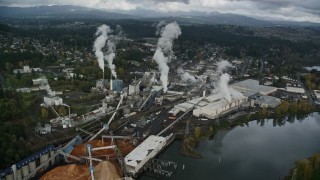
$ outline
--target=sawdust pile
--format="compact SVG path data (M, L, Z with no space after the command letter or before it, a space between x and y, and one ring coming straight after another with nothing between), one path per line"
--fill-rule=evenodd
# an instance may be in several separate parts
M41 177L41 180L91 180L91 178L88 166L84 164L84 165L71 164L69 165L59 166L45 174L45 175ZM121 177L120 176L117 172L116 166L110 162L108 161L103 161L101 162L95 166L94 171L94 175L95 179L100 180L111 180L118 179Z

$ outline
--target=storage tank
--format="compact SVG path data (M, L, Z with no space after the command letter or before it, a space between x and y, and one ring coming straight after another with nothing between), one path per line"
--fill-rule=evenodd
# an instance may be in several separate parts
M40 157L40 164L42 164L46 162L49 158L49 154L48 153L43 155ZM49 164L49 161L44 167L45 170L48 166Z
M252 98L250 101L250 106L253 107L254 107L254 100Z
M51 165L54 165L55 163L55 158L52 158L51 161ZM50 150L50 156L52 157L54 154L55 153L53 149L51 152Z
M32 172L36 170L36 163L37 162L33 161L29 163L29 168L30 172Z
M14 177L13 172L12 174L6 175L6 176L5 180L14 180Z
M21 170L22 168L22 173L23 177L24 177L28 176L30 171L29 170L29 166L27 165L26 165L22 166Z
M16 172L17 174L16 173L17 179L18 180L22 180L22 169L21 168L17 170Z

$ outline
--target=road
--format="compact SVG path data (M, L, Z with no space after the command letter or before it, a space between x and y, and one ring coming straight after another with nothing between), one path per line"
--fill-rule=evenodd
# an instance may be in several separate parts
M301 74L297 74L298 85L299 84L303 89L304 87L305 93L310 103L314 105L319 105L319 101L315 95L313 91L307 89L303 83L302 84L301 77L302 75Z
M241 69L239 77L243 77L246 73L249 66L249 60L247 57L244 61L243 65Z

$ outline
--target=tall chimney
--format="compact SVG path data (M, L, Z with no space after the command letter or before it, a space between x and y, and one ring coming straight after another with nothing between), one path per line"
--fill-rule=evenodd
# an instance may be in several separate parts
M110 82L110 90L113 90L113 82L112 77L112 73L111 71Z

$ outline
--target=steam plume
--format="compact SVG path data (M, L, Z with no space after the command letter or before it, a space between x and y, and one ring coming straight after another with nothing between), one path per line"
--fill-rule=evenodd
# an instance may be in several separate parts
M173 44L173 40L179 38L177 37L181 35L181 30L179 26L176 22L175 22L168 24L162 28L160 33L161 37L159 39L157 44L157 48L153 58L156 62L158 65L159 70L161 74L160 79L165 92L167 91L168 79L169 68L167 64L169 59L171 58Z
M190 75L187 71L186 73L182 67L179 67L177 70L178 76L179 74L182 80L183 81L185 82L189 80L193 83L197 82L197 81L194 76Z
M97 58L99 66L102 70L104 75L104 56L102 50L102 49L105 45L108 38L108 33L112 32L111 31L110 27L104 24L99 27L98 28L96 33L94 34L99 37L97 37L94 43L93 50L95 51L95 55Z
M222 74L224 70L230 67L233 67L228 61L224 60L223 61L219 61L216 65L217 65L217 70L215 74L216 75L220 75L218 82L214 81L213 84L216 85L218 92L223 95L224 98L229 102L231 102L231 99L239 99L243 97L243 94L232 88L228 87L228 84L230 80L230 75L227 73Z
M230 67L233 67L232 63L231 65L227 60L224 60L217 62L216 66L217 64L217 73L219 74L223 73L224 70Z
M231 102L231 96L229 91L228 84L230 80L230 78L229 74L225 73L226 74L222 74L220 78L220 80L218 86L220 93L222 93L224 96L227 101L228 99L228 102Z
M242 93L230 87L229 86L229 91L231 96L233 97L231 98L238 99L242 99L240 98L244 97Z
M108 66L110 69L114 77L117 78L117 76L115 70L115 65L113 64L113 60L115 56L115 51L116 47L114 41L115 36L110 35L110 34L112 31L110 27L104 24L99 27L98 28L96 33L94 34L99 37L97 37L94 43L94 47L93 48L99 64L99 66L102 70L104 75L104 60L107 60ZM103 47L107 44L107 53L105 56L102 51ZM121 29L120 25L116 27L119 29ZM121 33L121 30L118 31Z
M156 33L154 34L158 35L162 32L163 28L166 24L166 22L164 21L160 21L156 26Z
M115 51L116 47L113 40L111 39L109 39L107 43L108 49L107 54L104 58L107 60L108 66L109 67L111 71L113 76L116 78L117 78L117 75L115 70L116 66L113 64L113 60L115 56Z

